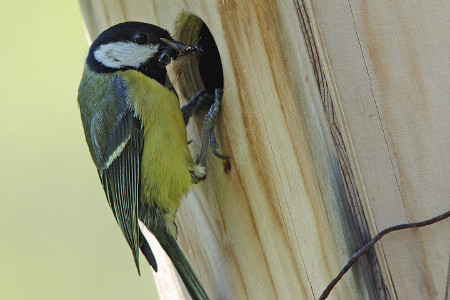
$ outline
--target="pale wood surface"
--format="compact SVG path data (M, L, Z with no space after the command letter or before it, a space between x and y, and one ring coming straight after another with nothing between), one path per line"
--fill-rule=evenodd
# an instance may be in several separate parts
M377 231L398 223L413 222L425 219L448 210L450 206L450 188L448 177L450 173L450 98L450 35L448 29L450 25L450 3L440 1L407 1L330 1L314 1L314 10L317 17L339 98L349 143L353 146L355 165L358 169L366 203L373 218L373 225ZM444 299L450 250L450 222L446 221L427 228L394 234L385 238L381 243L391 279L395 287L395 295L400 299Z
M231 169L211 155L208 160L207 181L193 188L178 213L179 239L213 299L315 299L363 240L390 225L426 219L449 209L450 141L449 75L450 71L449 4L435 0L424 2L330 0L261 2L257 1L122 1L80 0L88 35L92 38L109 26L129 19L157 24L177 34L182 30L174 25L183 10L194 13L208 25L219 47L225 78L224 103L218 125L221 151L231 156ZM377 249L377 255L363 261L339 283L329 298L346 299L384 298L384 286L392 299L444 299L450 252L450 221L445 221L430 228L399 232L385 238ZM201 117L188 128L194 157L199 151ZM184 294L181 288L169 290L161 288L162 299L170 299L170 293ZM182 100L191 96L198 82L191 89L180 86ZM165 264L165 258L157 257L160 263Z

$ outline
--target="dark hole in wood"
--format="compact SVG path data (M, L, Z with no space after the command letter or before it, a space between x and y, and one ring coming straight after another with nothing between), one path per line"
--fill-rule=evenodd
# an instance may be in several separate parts
M199 69L201 78L206 90L211 94L214 94L214 90L217 88L223 89L224 84L223 75L223 71L220 57L218 49L213 37L210 31L206 25L203 23L199 33L199 44L203 47L204 51L203 55L199 58Z

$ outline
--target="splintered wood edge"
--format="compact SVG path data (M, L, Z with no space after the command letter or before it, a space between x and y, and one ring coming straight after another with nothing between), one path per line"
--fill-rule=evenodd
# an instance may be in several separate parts
M158 264L158 272L153 271L158 292L162 299L167 300L191 299L179 275L170 259L154 236L143 223L141 220L138 220L140 229L150 246ZM174 285L174 282L179 283Z

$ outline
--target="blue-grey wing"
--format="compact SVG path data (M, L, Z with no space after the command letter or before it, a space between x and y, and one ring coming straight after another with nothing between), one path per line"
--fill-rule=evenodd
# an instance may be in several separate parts
M95 109L90 124L91 150L108 201L116 220L132 251L136 265L139 271L139 250L144 244L146 251L145 256L154 269L156 269L156 261L140 231L138 222L139 210L140 165L143 146L143 132L140 121L128 104L128 92L124 80L117 76L112 83L112 87L101 105L97 105L103 109Z
M134 113L128 104L128 92L125 83L121 77L116 76L109 86L105 86L100 99L96 99L91 108L92 117L89 123L90 135L91 141L87 141L91 144L90 150L94 161L99 170L108 168L112 161L121 153L129 139L132 129Z

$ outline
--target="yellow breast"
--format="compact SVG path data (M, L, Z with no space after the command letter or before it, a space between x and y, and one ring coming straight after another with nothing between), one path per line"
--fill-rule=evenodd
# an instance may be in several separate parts
M130 104L140 117L144 128L144 144L141 162L141 192L140 199L152 205L156 205L166 213L173 214L179 206L181 200L188 190L192 182L190 173L195 167L188 149L186 131L178 100L175 94L156 81L134 70L126 70L121 75L128 84Z

